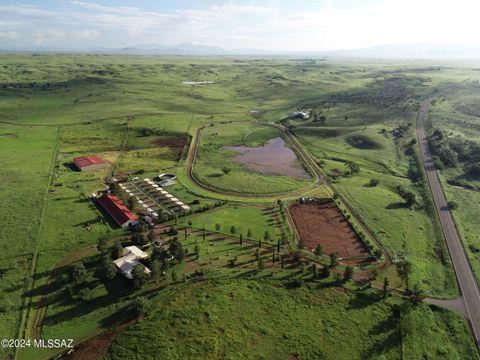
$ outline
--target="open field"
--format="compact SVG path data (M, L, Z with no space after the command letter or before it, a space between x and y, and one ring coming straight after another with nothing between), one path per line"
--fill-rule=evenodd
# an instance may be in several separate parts
M0 188L1 206L0 211L6 231L2 233L0 244L2 256L2 264L0 268L0 295L2 307L0 313L0 335L13 338L18 335L20 323L20 314L28 305L24 296L31 284L32 261L35 259L41 225L48 216L45 212L45 198L52 170L52 163L56 144L57 128L20 127L0 125L0 133L10 135L2 137L0 141L2 184Z
M394 267L378 263L354 266L352 280L342 280L347 263L330 268L325 278L319 275L328 258L298 253L282 206L302 196L325 198L330 194L292 149L277 127L265 126L271 121L288 127L304 149L319 164L339 196L353 208L395 260L406 259L412 262L411 285L419 284L427 295L455 298L457 291L449 258L418 169L412 124L420 101L438 87L480 76L468 66L434 67L425 62L387 62L320 59L309 61L298 59L208 58L82 55L1 55L0 60L0 122L1 214L7 227L0 241L3 256L0 271L0 336L9 337L74 338L76 344L132 320L132 302L144 297L152 300L155 310L115 338L106 358L135 358L134 352L143 351L142 358L162 354L170 358L189 357L235 358L244 349L246 359L259 354L266 358L385 358L477 358L464 320L452 312L420 304L396 319L392 313L401 300L396 294L383 301L371 286L380 286L387 276L391 287L403 291ZM109 176L151 178L167 171L177 174L177 183L165 189L192 208L192 213L158 225L152 233L142 228L144 235L160 240L166 249L177 237L186 258L170 261L160 279L151 279L140 289L132 289L132 284L120 275L106 281L101 275L102 257L95 246L104 237L111 252L116 239L124 246L134 243L130 230L118 228L88 197L94 192L104 190ZM459 120L446 131L477 141L476 85L472 84L462 103L447 97L434 106L434 116ZM476 272L478 268L477 191L448 186L445 191L461 205L454 212ZM351 242L333 248L341 257L363 253L342 221L338 217L328 230L311 219L306 244L320 242L329 253L327 234L344 227ZM92 172L79 172L72 166L73 157L94 154L106 159L110 167ZM293 111L318 106L326 121L287 118ZM198 129L202 129L193 174L203 187L189 178L189 151ZM18 359L45 359L59 351L29 348L16 353ZM87 268L84 282L77 284L72 278L73 268L81 263ZM463 166L444 169L445 182L462 176ZM143 249L152 257L155 247L149 238ZM415 202L408 207L402 194L412 192ZM12 349L0 351L0 357L15 355ZM473 186L479 185L476 179L461 178ZM188 81L214 81L200 86ZM179 232L175 235L167 233L172 225ZM283 232L287 241L277 248Z
M275 244L281 235L279 220L277 215L274 209L261 207L233 206L221 208L194 216L179 220L179 224L185 226L189 225L197 229L202 229L204 226L206 230L239 236L241 233L245 238L249 238L255 241L264 240L265 231L269 233L270 239L266 242L271 242ZM234 233L230 232L234 226ZM251 236L247 237L250 232Z
M373 293L345 294L339 293L332 288L323 289L305 288L290 290L274 287L269 282L243 281L218 281L181 284L174 292L167 292L154 297L155 311L150 315L116 336L105 359L148 359L157 357L174 358L239 358L252 359L260 357L267 359L290 358L361 359L399 359L406 353L410 359L430 358L445 359L477 358L473 342L465 339L467 328L462 319L437 308L422 306L394 319L391 302L378 300ZM408 326L414 320L415 327ZM412 330L403 331L407 327Z

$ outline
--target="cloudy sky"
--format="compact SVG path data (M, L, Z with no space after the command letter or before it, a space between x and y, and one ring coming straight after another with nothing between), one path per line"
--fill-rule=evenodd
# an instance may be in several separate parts
M480 0L275 0L255 1L175 0L140 0L134 1L112 0L58 0L20 1L0 0L0 49L54 47L69 49L104 47L122 47L155 44L171 45L181 43L191 43L218 46L227 49L264 49L282 51L298 50L303 51L331 50L361 48L379 45L414 44L480 44L478 18L480 11Z

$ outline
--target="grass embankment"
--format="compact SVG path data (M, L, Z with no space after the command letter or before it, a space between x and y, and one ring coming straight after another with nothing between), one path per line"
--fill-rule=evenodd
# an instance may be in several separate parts
M235 358L254 359L304 358L329 359L397 359L405 356L411 359L433 358L438 359L449 359L478 358L473 341L469 338L467 325L460 316L436 308L422 305L397 318L392 311L392 301L380 300L370 293L339 293L334 288L318 289L304 287L288 290L265 281L228 280L181 284L173 290L161 293L153 297L154 312L115 337L105 359L145 359L164 358L175 359L190 358L231 359Z

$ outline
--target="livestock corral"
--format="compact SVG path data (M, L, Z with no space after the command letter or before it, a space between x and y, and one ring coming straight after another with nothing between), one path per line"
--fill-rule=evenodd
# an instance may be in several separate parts
M341 258L346 259L356 259L360 261L365 260L370 254L366 247L345 217L331 200L328 199L324 200L317 200L300 203L296 203L290 206L289 210L299 235L304 242L307 249L312 250L319 244L321 245L324 253L329 254L334 253Z

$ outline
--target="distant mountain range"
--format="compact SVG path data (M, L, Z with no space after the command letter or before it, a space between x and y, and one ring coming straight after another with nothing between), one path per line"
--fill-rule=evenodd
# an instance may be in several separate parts
M136 55L161 55L226 56L296 56L319 57L342 57L365 58L444 59L476 59L480 58L480 45L388 45L357 49L330 51L279 51L264 49L242 49L228 50L215 46L182 43L173 45L147 44L121 48L111 48L101 47L81 49L70 49L49 47L31 48L18 48L0 49L0 52L45 52L90 53Z

